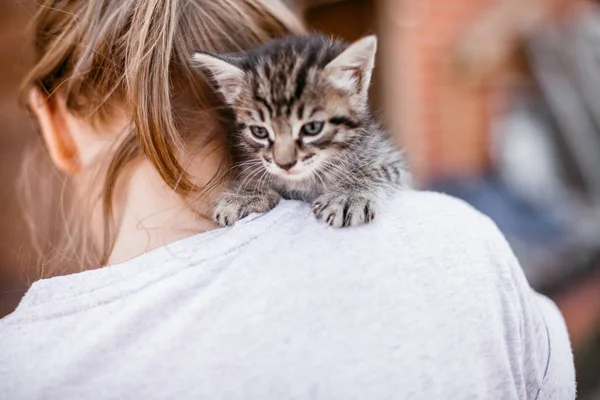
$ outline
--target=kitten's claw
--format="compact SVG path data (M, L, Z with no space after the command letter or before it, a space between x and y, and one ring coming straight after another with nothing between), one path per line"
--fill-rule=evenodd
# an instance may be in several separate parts
M335 218L335 213L333 213L328 216L326 221L329 226L333 225Z
M232 225L240 219L244 218L248 214L241 208L237 208L233 206L222 203L217 203L213 215L213 220L222 226L228 226Z
M213 220L222 226L230 226L252 213L263 213L272 209L278 203L280 196L275 192L268 191L263 193L249 192L238 193L235 191L226 191L220 196L215 204L213 211Z
M369 196L359 195L333 194L325 194L318 197L313 203L312 210L316 217L324 220L327 224L336 228L361 225L370 222L375 218L377 201L373 198L369 198Z

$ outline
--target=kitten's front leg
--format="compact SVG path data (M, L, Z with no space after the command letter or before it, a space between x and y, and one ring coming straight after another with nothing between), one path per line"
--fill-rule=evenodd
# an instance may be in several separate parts
M225 191L220 195L215 204L213 215L214 220L221 226L229 226L234 224L241 219L252 213L263 213L268 211L275 207L280 200L280 196L276 191L269 189L262 191L240 190L233 188Z
M379 197L377 193L359 192L353 193L350 191L344 193L336 192L325 193L317 197L313 203L312 210L316 217L323 220L328 224L336 228L361 225L372 221L377 213L379 208Z
M410 186L410 175L404 166L402 158L398 152L393 159L385 163L357 164L355 168L345 172L345 176L341 176L333 181L341 182L333 191L323 193L314 200L312 210L316 217L323 220L333 227L340 227L355 226L371 222L379 211L380 205L391 191L404 189Z

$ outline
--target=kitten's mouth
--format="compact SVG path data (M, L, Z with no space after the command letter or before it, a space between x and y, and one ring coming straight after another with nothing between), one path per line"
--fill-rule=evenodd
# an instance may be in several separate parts
M270 158L265 157L264 164L268 172L283 179L294 181L300 181L309 178L314 175L314 173L319 163L316 159L319 159L313 155L306 157L299 161L299 163L288 169L284 169L274 165Z
M279 176L286 179L294 180L298 180L306 178L312 174L312 168L306 170L303 166L299 168L295 167L289 170L285 170L280 168L276 168L275 173Z

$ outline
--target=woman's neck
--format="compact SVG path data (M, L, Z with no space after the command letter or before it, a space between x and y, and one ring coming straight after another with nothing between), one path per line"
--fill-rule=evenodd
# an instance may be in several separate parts
M143 161L133 168L121 193L117 195L116 203L118 208L120 226L113 250L109 258L109 265L125 261L146 252L184 238L216 228L217 226L210 218L214 193L210 193L193 202L193 208L179 195L166 185L148 161ZM219 168L222 158L221 152L208 148L197 156L197 161L188 170L195 178L197 184L202 185L207 183L212 179Z

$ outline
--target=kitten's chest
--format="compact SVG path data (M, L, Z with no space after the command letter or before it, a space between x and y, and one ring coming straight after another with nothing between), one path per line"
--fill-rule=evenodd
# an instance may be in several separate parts
M312 202L317 196L323 193L324 189L323 185L318 182L286 182L280 181L275 184L275 188L283 198L291 200L300 200L308 202Z

